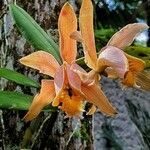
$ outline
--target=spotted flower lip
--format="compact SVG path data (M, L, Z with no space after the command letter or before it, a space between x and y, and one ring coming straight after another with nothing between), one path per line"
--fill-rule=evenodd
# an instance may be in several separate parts
M65 3L60 13L58 23L58 28L60 37L59 40L60 53L64 64L59 64L54 57L50 54L46 52L42 51L38 51L31 54L20 59L21 63L27 66L38 70L42 73L50 76L54 78L53 80L42 79L41 84L41 88L39 93L35 96L27 114L24 116L25 121L29 121L35 118L40 112L43 108L51 103L54 106L59 106L59 108L65 112L68 117L79 116L83 109L83 101L85 100L90 103L95 104L90 110L88 114L92 114L95 110L95 106L99 108L101 112L107 115L112 116L116 113L116 109L111 105L107 99L99 86L93 80L89 78L85 70L84 70L78 65L75 62L77 50L76 44L76 40L69 37L72 32L77 30L77 20L73 9L69 3ZM85 76L83 79L83 75Z
M146 23L137 23L129 24L122 28L121 30L114 34L105 47L101 50L99 55L97 59L93 27L93 8L91 0L83 0L82 5L80 11L79 20L80 28L80 32L75 31L71 34L71 38L75 39L78 41L82 42L85 56L85 61L88 66L96 73L100 73L106 72L109 77L119 77L122 81L123 84L127 86L133 86L137 87L135 79L136 74L144 70L145 64L145 62L140 59L137 58L127 54L123 52L123 49L131 44L137 35L142 31L149 28Z

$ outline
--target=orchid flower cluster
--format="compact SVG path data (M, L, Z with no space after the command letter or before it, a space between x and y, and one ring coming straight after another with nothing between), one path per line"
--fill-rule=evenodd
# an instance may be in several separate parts
M123 49L131 44L138 33L148 28L147 24L141 23L136 23L127 25L118 32L114 34L105 47L101 49L98 57L97 58L93 27L93 8L91 0L83 0L79 16L79 25L80 33L77 29L77 19L74 11L72 7L68 2L64 4L61 10L58 21L59 39L59 50L63 63L60 65L54 57L54 56L49 53L42 51L38 51L31 54L20 59L21 63L27 66L38 70L42 73L48 75L54 79L43 79L41 82L41 88L39 93L35 96L27 114L24 116L25 121L29 121L35 118L45 106L50 105L57 107L65 112L67 117L80 116L84 109L85 100L86 101L93 104L87 113L87 114L91 115L95 112L97 107L104 115L113 116L117 113L117 111L108 100L101 89L99 85L99 80L101 79L101 75L105 73L108 77L113 78L120 78L123 85L133 87L138 87L135 78L136 74L144 69L145 64L142 60L129 55L124 52ZM82 42L85 57L85 61L87 65L91 70L90 72L87 72L76 63L77 47L77 41Z

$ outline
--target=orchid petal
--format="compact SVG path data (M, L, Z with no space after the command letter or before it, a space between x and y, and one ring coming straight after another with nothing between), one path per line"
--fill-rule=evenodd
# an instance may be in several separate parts
M78 65L77 64L73 64L71 67L71 71L72 69L79 77L81 81L81 82L86 83L91 83L95 81L94 78L95 80L93 73L91 76L91 72L95 72L94 73L96 72L92 70L88 73L82 68Z
M144 61L140 59L127 54L124 55L127 57L129 66L129 71L126 73L122 82L123 84L129 87L138 87L138 85L136 83L136 74L137 74L142 71L143 71L145 66L145 62Z
M136 72L135 80L138 86L141 86L139 87L145 90L150 91L150 73L146 71L142 71L137 73Z
M83 41L83 46L85 57L85 61L89 67L95 70L96 66L97 57L96 52L95 43L93 27L93 6L91 0L83 0L82 5L80 11L80 15L79 22L80 26L81 34Z
M138 72L144 70L145 66L146 65L144 61L140 59L130 55L126 54L125 55L128 60L129 66L129 70L133 72L134 74L134 72Z
M87 73L83 68L78 65L79 64L73 63L75 64L72 64L70 69L74 71L81 71L79 72Z
M99 108L101 112L105 113L106 115L113 116L117 113L115 108L111 105L106 97L100 88L97 84L82 84L81 86L81 90L84 94L86 99L87 99L88 102L92 103Z
M73 71L76 67L77 69L77 66L79 65L75 64L70 65L72 66L68 65L66 67L68 79L68 81L71 87L76 90L79 91L81 90L81 80L77 73L74 71Z
M108 66L105 70L105 74L106 73L108 78L115 79L119 78L118 77L118 74L117 73L113 68L109 67Z
M57 71L54 77L54 84L55 86L56 96L59 95L59 94L64 87L65 83L65 72L63 64Z
M133 72L129 71L125 74L123 81L122 79L122 84L128 87L134 87L136 85Z
M113 46L118 48L123 49L128 46L131 45L131 44L137 35L142 31L149 28L147 24L143 23L132 23L134 24L129 24L122 28L121 30L114 34L107 44L107 46Z
M120 78L124 78L125 73L128 71L128 61L123 52L122 50L121 52L121 50L117 48L112 46L109 46L105 48L100 54L98 60L98 69L101 73L102 70L103 72L106 67L110 67L114 69L117 73Z
M55 96L54 82L51 80L42 80L42 83L40 93L35 96L31 105L28 112L27 113L24 117L24 118L26 122L31 120L35 118L36 116L37 118L37 116L44 107L51 103L53 99Z
M95 113L96 109L95 105L92 105L92 106L89 110L86 115L91 115Z
M61 100L62 104L59 108L63 110L67 115L68 117L79 116L80 116L80 114L83 110L84 112L83 107L83 100L81 96L79 95L72 95L71 97L67 94L68 95L64 95L64 97L62 101Z
M77 53L76 40L70 38L71 33L77 30L77 21L76 16L72 7L69 3L66 3L61 10L58 22L58 26L60 37L60 50L61 56L63 60L70 64L75 61Z
M59 67L59 65L55 58L50 54L46 52L42 51L38 51L36 52L35 52L31 54L20 59L19 61L23 64L29 67L39 70L40 72L41 73L54 77L54 75L56 71Z
M59 104L59 97L61 93L64 88L68 88L64 86L68 84L65 84L66 80L65 70L64 69L64 65L63 65L61 66L60 67L57 71L54 77L54 82L55 88L56 96L52 103L52 106L58 106Z

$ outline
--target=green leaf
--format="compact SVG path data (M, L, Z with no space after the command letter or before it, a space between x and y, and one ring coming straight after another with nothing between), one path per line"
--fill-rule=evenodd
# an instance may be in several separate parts
M0 92L0 108L9 109L15 109L24 110L28 110L28 109L31 104L33 97L28 95L22 94L17 92L1 91Z
M108 29L102 28L101 29L95 30L94 33L95 33L96 47L98 50L106 45L108 41L113 35L115 33L115 29L111 28L106 28Z
M46 51L50 53L56 58L59 63L62 63L60 55L58 48L58 45L55 43L50 35L48 37L48 34L40 27L30 15L21 8L18 6L13 4L11 5L10 6L10 12L18 28L24 37L38 50L42 50Z
M100 38L104 39L104 37L107 41L109 37L110 39L111 37L115 32L115 30L111 28L106 29L102 28L102 29L95 30L94 33L95 31L95 37L98 38L102 39Z
M0 68L0 77L2 77L15 82L22 85L34 87L39 88L40 86L37 82L19 73L5 68Z
M33 98L34 97L26 94L23 94L18 92L6 91L0 91L0 108L4 109L8 109L23 110L28 110L32 102ZM50 106L46 106L44 109L44 111L56 111L57 109L57 107L53 107L49 105Z

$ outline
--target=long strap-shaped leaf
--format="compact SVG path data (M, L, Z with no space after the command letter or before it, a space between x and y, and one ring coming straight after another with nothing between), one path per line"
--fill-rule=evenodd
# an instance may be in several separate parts
M26 94L23 94L18 92L6 91L0 91L0 108L4 109L8 109L23 110L28 110L31 104L33 98L34 97ZM48 106L44 108L43 111L55 111L58 109L51 106Z
M55 43L50 35L48 36L46 32L40 27L30 15L21 8L19 6L15 5L11 4L13 5L10 5L10 11L13 18L18 28L22 34L35 48L39 50L43 50L48 52L52 54L58 61L60 64L61 62L61 58L58 49L58 45Z
M15 82L19 84L27 86L36 87L37 88L41 86L35 81L17 72L4 68L0 68L0 77L2 77Z
M0 91L0 108L9 109L15 109L24 110L28 110L28 109L31 104L33 97L28 95L16 92L4 91Z

